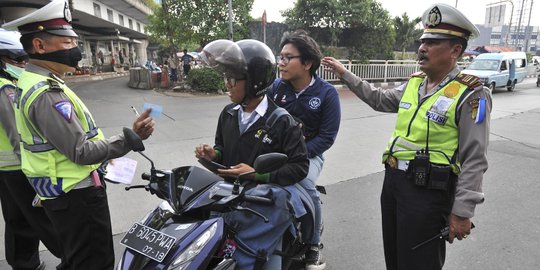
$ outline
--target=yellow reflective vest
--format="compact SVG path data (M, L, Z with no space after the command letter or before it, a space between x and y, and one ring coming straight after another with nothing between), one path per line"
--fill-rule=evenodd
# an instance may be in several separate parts
M54 198L73 189L77 184L88 177L92 171L98 168L100 164L86 165L80 165L73 162L53 147L29 119L29 109L36 98L46 91L53 89L63 92L70 100L73 106L74 114L78 119L87 135L87 139L94 140L100 140L105 139L100 129L96 127L93 119L88 109L75 93L61 81L35 73L24 71L19 79L18 86L22 91L18 95L15 110L17 128L21 137L21 153L22 169L42 199Z
M0 123L0 171L7 171L20 170L21 167L19 159L15 153L14 150L4 126ZM0 93L4 91L4 87L10 86L16 89L16 87L11 81L4 78L0 78Z
M418 150L428 148L430 156L430 162L435 164L452 165L454 172L459 172L459 163L457 160L459 134L456 119L456 115L457 107L468 86L460 82L453 80L448 83L431 96L421 102L418 93L419 86L424 81L424 77L412 77L409 81L400 102L395 129L389 141L383 157L383 163L390 154L400 160L413 160Z

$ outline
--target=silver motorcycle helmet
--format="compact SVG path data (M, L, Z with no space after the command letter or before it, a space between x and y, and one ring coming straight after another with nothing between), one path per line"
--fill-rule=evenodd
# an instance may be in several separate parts
M244 100L250 99L264 95L267 89L273 82L276 76L276 64L275 57L270 48L265 44L259 41L250 39L242 40L235 43L229 40L217 40L210 43L203 48L201 55L202 60L205 64L221 73L225 76L231 78L247 80L246 96Z
M237 79L246 79L247 73L247 65L240 47L235 43L229 40L220 39L211 42L205 46L200 54L200 56L204 64L220 73L225 77Z

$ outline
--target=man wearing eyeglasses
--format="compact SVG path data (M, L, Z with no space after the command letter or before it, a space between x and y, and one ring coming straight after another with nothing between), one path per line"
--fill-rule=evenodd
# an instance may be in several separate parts
M323 153L333 145L339 129L340 121L340 105L338 93L332 85L318 77L316 73L320 65L322 54L317 43L303 31L297 31L285 37L280 46L279 69L281 78L275 80L272 88L267 95L279 106L284 108L299 121L302 123L310 164L308 176L299 183L308 192L314 203L315 225L313 238L304 240L312 247L306 252L306 270L320 270L325 269L326 265L320 253L322 246L320 239L322 227L322 214L320 194L316 188L316 181L320 174L324 163Z

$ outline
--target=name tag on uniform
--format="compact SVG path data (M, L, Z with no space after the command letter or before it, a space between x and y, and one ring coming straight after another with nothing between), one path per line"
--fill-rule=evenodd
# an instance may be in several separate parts
M425 118L429 119L429 120L438 124L443 125L445 124L448 118L449 117L444 116L434 112L430 111L428 111Z
M411 103L404 102L400 102L400 103L399 107L407 110L411 107Z

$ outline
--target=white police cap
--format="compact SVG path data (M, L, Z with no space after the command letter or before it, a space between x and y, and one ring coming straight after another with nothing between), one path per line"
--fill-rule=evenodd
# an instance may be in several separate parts
M18 30L22 35L41 32L46 32L54 35L75 37L79 36L73 31L71 24L72 19L67 0L52 0L50 3L39 9L25 16L10 22L4 24L2 27L8 30Z
M419 39L450 39L458 37L467 40L477 38L480 34L478 28L463 15L460 11L449 5L439 3L431 6L422 14L422 21L424 28L423 34Z

